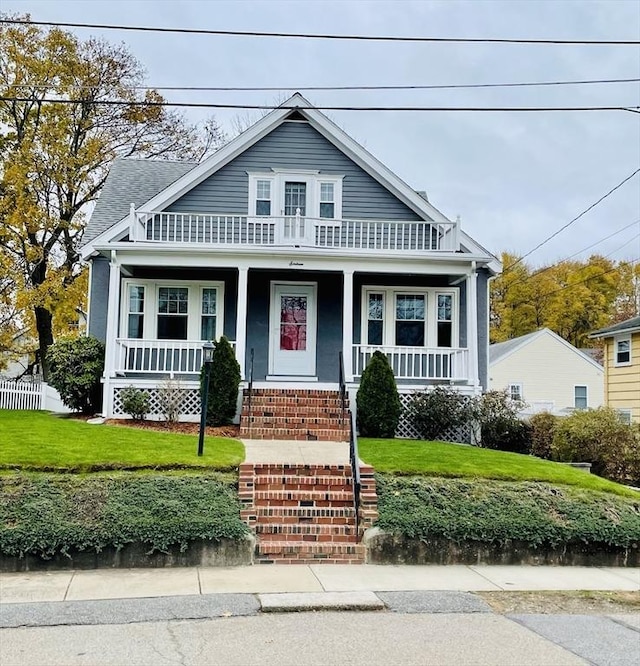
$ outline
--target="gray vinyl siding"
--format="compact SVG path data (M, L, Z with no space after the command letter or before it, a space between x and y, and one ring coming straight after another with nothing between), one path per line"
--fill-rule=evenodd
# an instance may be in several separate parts
M306 122L285 122L228 164L173 203L165 210L175 212L246 215L248 211L248 171L268 171L272 168L319 170L323 174L343 175L343 219L356 219L419 220L419 216L399 200Z
M485 269L478 270L477 293L478 341L478 358L479 380L484 391L488 390L488 349L489 331L488 327L489 297L488 287L489 283L489 272Z
M316 375L321 382L338 382L339 353L342 349L342 308L336 306L342 303L342 275L333 273L322 273L286 271L268 271L256 270L248 273L247 349L247 372L250 350L254 348L254 371L253 376L255 381L264 381L268 373L270 293L272 281L296 282L317 282L317 328Z
M91 282L89 286L89 311L88 334L97 338L106 343L109 278L110 267L108 259L98 255L91 260Z

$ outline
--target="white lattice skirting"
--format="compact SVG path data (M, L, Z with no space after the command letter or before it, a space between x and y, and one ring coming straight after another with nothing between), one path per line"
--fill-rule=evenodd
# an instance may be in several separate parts
M198 421L200 416L201 402L200 392L198 388L180 388L175 390L181 394L179 401L177 410L180 421ZM136 387L149 396L149 411L147 418L151 420L165 420L165 412L162 405L161 392L162 389L156 388ZM124 387L115 387L114 390L112 413L114 418L126 418L130 415L124 411L120 394Z

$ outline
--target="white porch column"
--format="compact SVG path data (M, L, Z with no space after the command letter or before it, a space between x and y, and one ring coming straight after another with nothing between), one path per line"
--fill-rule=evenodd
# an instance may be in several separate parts
M353 275L353 270L345 270L343 273L343 355L345 378L345 382L352 382L354 378L353 373Z
M471 272L466 279L467 319L467 344L469 351L469 378L470 382L477 391L479 384L478 349L478 322L477 299L477 280L476 263L472 262Z
M237 314L236 321L236 339L235 346L236 358L240 366L241 374L241 378L245 379L246 349L247 311L248 279L248 268L244 267L239 267L238 272Z
M120 299L120 265L115 251L112 251L110 261L106 335L105 348L104 384L103 403L103 415L112 416L113 398L110 380L115 374L118 350L116 346L116 340L118 336L118 330Z

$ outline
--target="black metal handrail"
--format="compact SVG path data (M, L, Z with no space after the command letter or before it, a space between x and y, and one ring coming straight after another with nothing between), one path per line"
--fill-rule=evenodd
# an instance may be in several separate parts
M251 348L250 353L249 377L248 380L248 411L247 415L249 427L249 438L251 434L252 417L251 415L252 405L253 379L254 365L254 348Z
M354 507L356 530L357 535L359 531L359 513L361 484L358 447L355 415L352 410L349 410L349 456L352 473L354 490ZM347 392L344 368L344 360L342 350L339 353L339 392L341 400L341 424L348 409L347 404Z

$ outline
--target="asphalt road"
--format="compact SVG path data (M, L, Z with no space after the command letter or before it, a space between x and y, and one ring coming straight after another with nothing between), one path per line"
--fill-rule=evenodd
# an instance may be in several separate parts
M361 612L336 612L260 613L257 597L243 594L84 602L58 602L42 604L2 604L0 618L0 666L120 666L201 665L248 666L269 664L273 666L357 665L378 666L425 664L533 666L591 664L598 666L638 666L640 651L640 619L637 615L599 616L534 614L506 616L493 613L480 598L468 593L434 592L378 593L388 610Z

